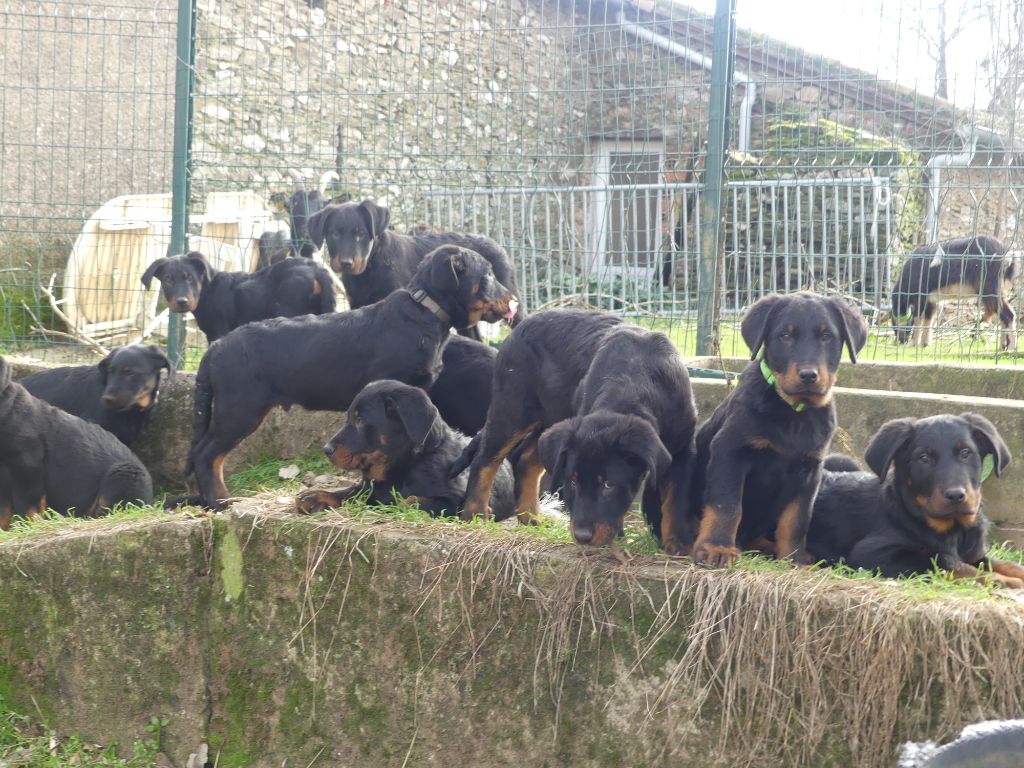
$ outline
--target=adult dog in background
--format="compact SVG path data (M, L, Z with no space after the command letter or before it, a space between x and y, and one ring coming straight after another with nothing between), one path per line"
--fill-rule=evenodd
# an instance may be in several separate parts
M814 562L806 550L806 531L822 475L823 463L837 426L832 390L845 346L853 363L867 340L867 327L862 316L840 298L804 293L768 295L751 305L740 328L753 360L743 371L737 384L698 431L691 512L697 517L690 526L698 531L692 554L697 562L712 566L730 566L743 548L756 548L804 565Z
M852 567L878 571L882 576L891 577L931 572L936 565L956 577L993 581L1007 587L1024 588L1024 568L1017 564L988 558L988 522L983 511L982 487L987 463L997 476L1009 466L1012 455L993 423L976 413L897 419L885 423L873 437L864 454L871 471L826 471L815 505L807 540L808 549L815 558L833 564L844 562Z
M933 326L939 303L945 299L975 296L980 300L984 321L988 321L998 315L1002 327L1000 347L1005 350L1015 350L1017 344L1016 315L1008 300L1012 282L1019 270L1018 261L999 240L986 234L972 237L956 238L918 247L908 256L903 265L892 296L892 322L897 340L902 343L910 342L915 346L927 346L931 341Z
M517 287L510 259L504 249L492 239L481 235L452 232L427 232L415 235L403 235L389 230L390 210L367 199L360 203L355 202L328 206L309 218L309 235L317 247L327 246L331 268L340 275L351 308L356 309L379 301L395 290L407 286L425 256L440 246L457 245L477 252L491 264L495 278L519 299L521 295ZM480 340L480 331L473 327L457 329L461 334ZM514 327L525 313L521 307L511 322Z

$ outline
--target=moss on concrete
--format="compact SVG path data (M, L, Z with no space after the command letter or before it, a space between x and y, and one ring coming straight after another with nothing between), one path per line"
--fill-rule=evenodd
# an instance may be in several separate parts
M624 566L604 554L587 557L579 547L445 523L371 525L344 519L232 514L196 521L181 519L81 528L20 544L0 543L0 625L0 693L93 740L131 742L131 728L156 713L171 718L165 737L169 755L180 764L201 739L222 766L339 765L570 765L574 766L788 764L863 766L885 764L900 737L942 737L972 718L1013 714L1024 701L1024 681L1004 673L1015 657L1014 633L1024 620L1021 606L984 601L947 609L939 601L919 606L863 583L840 588L833 579L789 570L713 572L654 556ZM977 660L967 671L955 660L964 654Z

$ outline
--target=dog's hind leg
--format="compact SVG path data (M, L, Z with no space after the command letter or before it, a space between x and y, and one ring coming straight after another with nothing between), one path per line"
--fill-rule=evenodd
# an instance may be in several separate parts
M537 524L540 519L540 507L539 496L541 480L545 471L540 459L537 446L539 435L534 433L526 439L515 466L515 489L517 517L521 524Z
M502 462L540 423L535 422L510 434L504 434L505 430L493 429L490 422L484 431L481 444L472 461L467 487L466 500L461 515L462 519L467 522L478 516L485 520L489 519L490 515L489 501L494 481Z
M229 453L246 437L253 433L263 422L273 406L269 406L255 416L243 413L243 409L228 406L229 399L225 398L214 415L212 427L193 448L190 458L201 498L206 506L216 510L224 509L223 500L230 497L223 475L223 465Z
M1001 323L1003 329L1001 333L1002 348L1007 351L1016 351L1017 347L1017 340L1016 317L1015 312L1012 307L1006 299L1001 297L999 314Z

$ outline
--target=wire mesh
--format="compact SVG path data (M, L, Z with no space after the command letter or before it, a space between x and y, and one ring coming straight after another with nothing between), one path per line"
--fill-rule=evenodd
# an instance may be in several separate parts
M260 236L276 230L300 240L287 205L294 192L320 190L332 201L372 199L389 206L395 229L452 228L481 232L498 240L511 255L528 308L589 304L666 331L687 353L693 351L712 50L714 0L625 2L469 1L196 0L189 247L202 251L219 269L252 270L261 265ZM873 325L866 358L1016 363L1017 356L979 295L993 289L1020 310L1016 279L976 286L968 261L948 252L929 347L898 343L891 319L899 276L915 247L939 240L988 234L1010 249L993 257L996 270L1014 255L1024 177L1015 127L1021 92L1021 13L1012 0L876 0L855 4L738 1L721 231L718 291L722 354L745 355L737 326L744 308L766 292L808 289L848 297ZM138 277L169 246L176 19L175 3L86 2L72 6L50 2L8 2L0 11L0 349L68 359L90 355L81 338L109 345L166 334L166 312L156 290L144 291ZM909 287L921 304L911 322L921 324L933 286L922 277ZM206 342L191 329L189 362L195 362Z

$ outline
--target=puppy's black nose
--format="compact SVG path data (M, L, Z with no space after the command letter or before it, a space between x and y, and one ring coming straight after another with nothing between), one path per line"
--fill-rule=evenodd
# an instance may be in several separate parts
M323 450L324 454L329 457L332 456L335 451L335 446L331 443L327 443L329 444L324 445Z
M112 405L115 401L115 397L108 394L106 394L101 397L101 401L103 405L108 407Z
M575 523L574 521L571 528L574 539L581 544L586 544L593 540L594 534L594 528L592 524L584 523Z
M814 368L801 368L798 373L800 380L804 383L815 383L818 379L818 371Z
M176 304L179 308L185 308L189 305L189 300L184 297L180 297L175 300Z
M960 503L964 501L966 497L966 490L961 487L954 487L954 488L945 489L944 496L947 500L953 503Z

